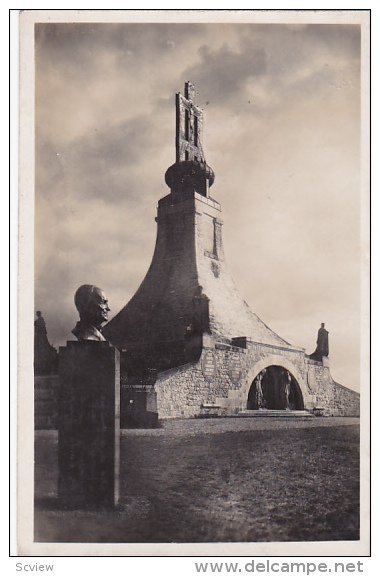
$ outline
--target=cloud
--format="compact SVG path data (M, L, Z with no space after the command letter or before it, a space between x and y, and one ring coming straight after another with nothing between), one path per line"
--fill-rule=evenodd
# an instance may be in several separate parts
M225 252L236 283L253 310L288 341L312 349L319 324L325 320L332 333L331 353L341 382L356 386L354 365L358 365L359 320L358 293L360 251L359 234L360 35L359 26L224 24L42 24L36 26L36 307L44 312L52 342L64 343L76 319L72 298L78 285L92 281L105 289L112 307L111 316L120 310L135 292L150 265L156 232L155 213L157 200L168 193L163 173L174 160L174 95L187 79L196 82L199 105L205 109L204 150L217 176L211 193L223 206Z
M306 92L305 96L318 94L327 89L357 84L360 70L360 26L354 26L286 26L269 24L263 25L242 26L235 30L235 42L226 43L214 50L207 45L201 46L198 51L200 60L186 70L185 74L199 84L203 105L207 102L212 105L233 105L235 113L242 106L246 112L257 113L267 109L272 110L273 106L281 107L289 100ZM221 32L227 31L228 25Z
M198 24L132 23L44 23L35 25L35 37L37 49L43 57L49 58L53 50L54 56L79 63L79 59L88 57L88 62L93 62L94 58L103 47L109 46L117 53L121 54L129 51L133 54L144 52L152 53L152 46L156 49L161 47L163 51L176 45L180 45L187 42L190 37L201 36L204 32L204 27ZM49 53L45 53L48 47Z
M201 87L202 93L207 100L213 103L221 103L226 104L227 101L237 94L241 95L245 88L248 80L253 77L264 74L266 70L267 56L264 50L259 48L254 48L249 53L245 50L234 51L228 45L224 45L220 48L216 50L212 50L209 46L203 45L199 49L200 62L193 66L188 68L185 72L189 78Z

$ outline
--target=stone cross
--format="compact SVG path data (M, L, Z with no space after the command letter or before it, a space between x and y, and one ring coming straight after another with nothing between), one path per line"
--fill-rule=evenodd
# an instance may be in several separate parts
M184 97L181 93L176 93L176 162L191 160L201 162L205 162L204 156L201 143L201 136L203 117L203 113L201 109L195 105L194 101L195 95L195 88L193 84L187 81L185 84L185 93Z

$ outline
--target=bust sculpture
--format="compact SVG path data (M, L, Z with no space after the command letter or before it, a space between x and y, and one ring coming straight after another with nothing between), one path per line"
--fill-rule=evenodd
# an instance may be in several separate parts
M76 292L74 298L75 305L79 313L80 318L72 332L76 336L79 341L87 340L102 341L106 341L101 332L101 325L108 320L108 313L110 310L106 296L101 289L93 285L86 285L79 286Z

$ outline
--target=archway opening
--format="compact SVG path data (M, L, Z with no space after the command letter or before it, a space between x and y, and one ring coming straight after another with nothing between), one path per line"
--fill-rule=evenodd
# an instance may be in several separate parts
M264 369L257 375L253 381L248 394L247 409L252 410L266 409L273 410L303 410L304 406L302 394L299 384L291 373L285 367L272 365Z

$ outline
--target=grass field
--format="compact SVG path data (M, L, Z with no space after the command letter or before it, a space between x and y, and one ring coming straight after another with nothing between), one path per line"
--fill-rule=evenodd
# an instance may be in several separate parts
M279 421L261 421L232 419L172 421L165 423L163 429L123 431L121 441L121 504L116 511L64 511L59 509L57 502L57 434L50 432L36 433L35 470L35 542L252 542L354 540L359 538L359 425L354 419L313 419L307 422Z

